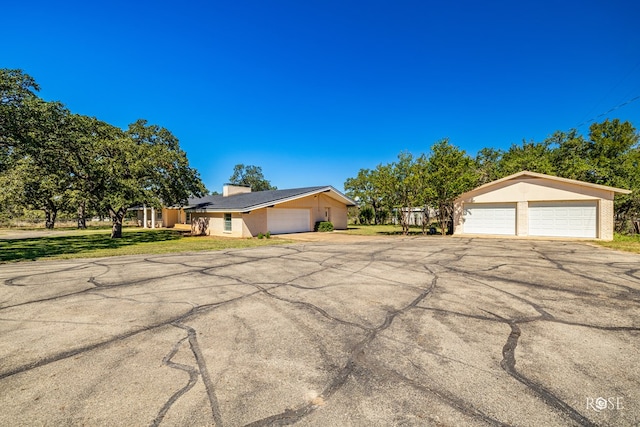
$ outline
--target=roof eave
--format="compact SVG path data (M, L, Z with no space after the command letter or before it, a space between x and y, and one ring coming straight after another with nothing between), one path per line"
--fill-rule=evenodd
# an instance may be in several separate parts
M331 192L334 198L343 201L346 206L356 206L355 202L331 186L327 186L323 187L320 187L314 190L279 199L276 199L257 204L235 208L221 208L213 207L199 208L205 212L215 212L238 213L242 213L259 209L272 207L277 204L280 204L296 200L302 198L326 192Z

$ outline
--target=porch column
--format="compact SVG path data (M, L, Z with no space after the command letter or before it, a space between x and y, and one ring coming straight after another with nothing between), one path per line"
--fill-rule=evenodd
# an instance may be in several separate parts
M156 217L155 213L155 209L152 205L151 210L151 228L154 229L156 228L155 221Z
M143 228L147 228L147 209L146 204L143 204Z

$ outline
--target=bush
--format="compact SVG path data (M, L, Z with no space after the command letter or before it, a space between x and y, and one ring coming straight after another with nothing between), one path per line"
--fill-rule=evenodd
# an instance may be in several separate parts
M370 225L374 217L374 212L372 208L368 206L366 206L360 209L359 218L361 224L365 224Z
M334 230L334 227L332 223L327 221L319 221L315 223L314 231L319 232L330 232Z

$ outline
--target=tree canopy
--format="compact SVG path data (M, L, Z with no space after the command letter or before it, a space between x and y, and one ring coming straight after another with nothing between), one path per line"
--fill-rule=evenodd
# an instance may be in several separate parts
M408 227L404 212L421 207L427 218L429 206L435 212L443 234L453 218L453 201L461 194L479 185L525 170L632 190L632 194L616 196L615 203L616 227L618 231L632 230L631 222L640 219L640 150L638 133L631 123L613 119L591 125L587 136L580 135L577 130L557 131L542 142L524 141L520 144L514 144L506 151L488 147L480 149L474 159L445 139L435 143L428 153L414 157L411 153L401 152L396 162L378 166L375 170L361 169L356 177L347 179L344 185L347 195L359 201L360 206L378 212L385 206L392 211L406 234Z
M190 196L198 196L206 192L197 171L190 167L185 152L180 149L178 139L166 129L139 119L124 130L92 117L73 114L60 103L43 101L35 93L39 88L33 79L19 70L0 70L0 183L10 189L1 196L15 204L44 210L48 228L53 228L57 213L61 211L77 212L80 225L88 210L108 214L113 221L112 237L121 237L123 219L128 209L140 203L158 207L183 202Z
M261 166L238 164L234 168L233 173L229 179L229 184L248 186L254 191L276 190L278 188L271 185L270 181L266 180L263 174Z

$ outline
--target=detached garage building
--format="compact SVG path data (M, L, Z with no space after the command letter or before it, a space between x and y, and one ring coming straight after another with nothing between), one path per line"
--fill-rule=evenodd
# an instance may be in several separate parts
M600 185L531 172L524 171L486 184L461 195L454 203L454 234L474 234L584 238L607 240L613 240L613 202L615 194L630 194L629 190Z
M222 195L213 195L195 199L189 199L187 206L163 208L163 221L166 227L173 227L177 224L189 223L193 234L202 234L235 237L251 237L263 233L278 234L313 231L315 223L319 221L331 221L336 229L347 229L347 208L356 203L331 186L308 187L302 188L253 192L249 187L225 185Z

